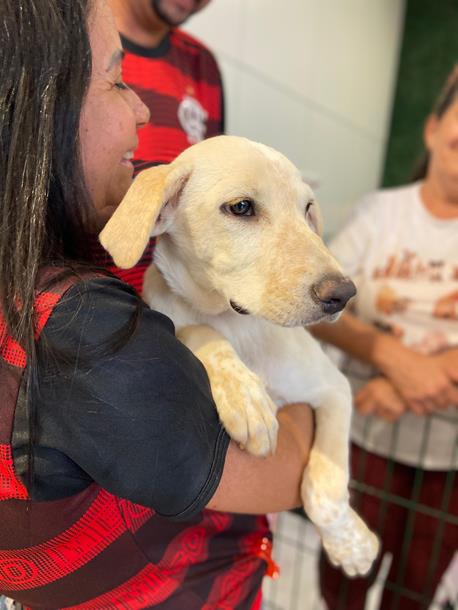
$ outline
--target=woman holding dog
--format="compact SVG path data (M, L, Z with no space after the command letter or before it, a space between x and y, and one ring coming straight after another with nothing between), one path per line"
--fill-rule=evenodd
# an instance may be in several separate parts
M1 4L1 176L0 291L1 297L0 396L0 592L31 608L161 608L175 610L226 608L249 610L259 607L262 576L270 566L270 534L259 515L298 506L300 481L312 439L313 425L310 408L292 404L281 411L277 454L262 460L249 456L231 442L220 425L204 368L175 337L170 320L146 308L129 287L93 265L87 250L91 235L99 231L123 197L133 178L132 154L137 144L136 131L150 119L144 104L121 80L122 50L114 22L104 0L48 0L37 8L35 0L3 0Z
M372 194L365 199L345 228L334 238L330 248L359 287L352 313L344 313L336 324L317 326L313 334L343 350L342 369L351 380L354 392L355 411L352 434L353 439L352 472L355 483L355 507L381 537L383 551L393 555L380 607L384 609L418 610L429 607L438 583L458 547L458 528L448 517L458 514L458 488L455 477L458 464L457 438L458 374L458 68L450 77L424 129L424 137L427 153L413 184ZM361 610L365 607L367 590L374 580L381 562L372 569L372 578L348 581L322 557L320 585L329 609Z

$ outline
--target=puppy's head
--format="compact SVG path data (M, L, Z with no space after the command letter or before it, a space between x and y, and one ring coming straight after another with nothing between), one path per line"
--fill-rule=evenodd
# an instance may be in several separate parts
M186 150L172 164L146 170L140 174L99 237L119 267L130 267L138 261L150 236L164 234L168 244L167 251L186 268L191 276L203 289L219 296L220 309L231 308L241 314L253 314L282 325L302 325L335 318L354 293L354 286L342 273L340 268L321 240L321 218L318 205L309 186L302 181L299 171L284 156L270 148L243 138L220 136L202 142Z

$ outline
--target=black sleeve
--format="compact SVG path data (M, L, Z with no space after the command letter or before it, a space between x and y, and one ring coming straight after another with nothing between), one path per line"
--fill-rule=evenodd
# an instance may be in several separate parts
M135 316L140 302L127 285L114 278L98 278L73 286L64 296L56 307L42 334L38 361L40 382L37 405L41 434L40 443L64 453L94 480L113 494L155 509L161 515L178 518L188 518L203 509L215 491L222 474L229 439L219 422L205 369L188 349L175 338L173 324L168 318L140 303L140 314L135 329L127 340L122 338ZM113 345L113 336L120 336L121 347ZM63 357L63 351L71 355Z

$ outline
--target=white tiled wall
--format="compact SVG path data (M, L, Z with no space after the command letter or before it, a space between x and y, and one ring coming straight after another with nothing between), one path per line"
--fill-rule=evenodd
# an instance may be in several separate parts
M278 148L296 163L306 178L317 184L316 193L323 208L326 233L330 234L339 226L351 207L362 194L378 186L383 166L402 32L405 0L212 0L211 4L187 24L186 29L213 49L220 63L226 88L227 130L230 134L243 135Z

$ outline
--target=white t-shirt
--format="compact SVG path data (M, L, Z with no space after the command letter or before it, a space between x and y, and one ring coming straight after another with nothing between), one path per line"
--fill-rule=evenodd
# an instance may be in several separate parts
M424 206L420 197L420 182L404 187L375 192L364 198L345 227L330 243L331 250L357 285L358 293L354 301L354 312L360 318L400 337L404 344L422 353L431 354L452 347L458 347L458 219L444 220L433 217ZM354 412L352 436L356 443L379 455L389 455L401 462L434 470L458 468L458 405L451 405L447 411L439 411L430 416L419 417L407 412L396 424L389 423L377 417L366 417ZM340 353L340 366L349 379L355 392L370 378L378 373L373 368Z

